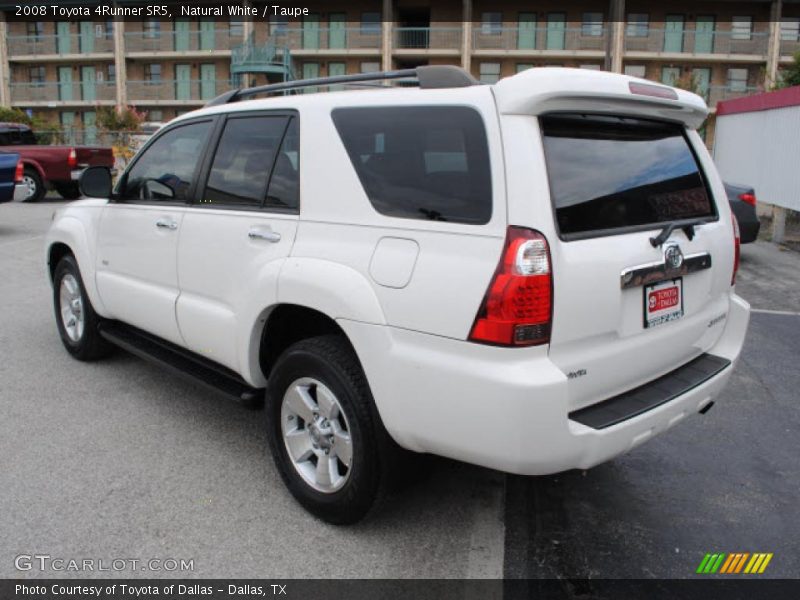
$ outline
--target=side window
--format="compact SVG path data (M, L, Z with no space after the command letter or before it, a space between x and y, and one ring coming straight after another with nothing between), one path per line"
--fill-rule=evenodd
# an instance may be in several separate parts
M242 205L257 208L261 207L267 190L267 184L276 153L286 128L286 116L258 116L256 117L236 117L228 119L216 151L209 175L203 200L204 204Z
M202 154L212 126L211 120L177 127L166 132L153 142L131 168L124 179L124 189L120 190L122 199L137 200L186 201L194 178L198 162Z
M436 220L475 224L487 223L491 218L492 196L489 153L484 124L479 113L471 108L460 106L392 107L342 108L333 111L333 120L363 187L374 208L384 215L404 218Z
M266 207L273 207L297 209L299 205L299 130L297 118L292 118L289 124L276 160L269 186L266 202Z

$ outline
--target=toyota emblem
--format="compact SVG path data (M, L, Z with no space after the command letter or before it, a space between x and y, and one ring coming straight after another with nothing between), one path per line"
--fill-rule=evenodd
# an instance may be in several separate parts
M671 244L666 247L664 253L665 259L665 263L668 269L673 270L680 269L684 262L684 258L679 246L676 244Z

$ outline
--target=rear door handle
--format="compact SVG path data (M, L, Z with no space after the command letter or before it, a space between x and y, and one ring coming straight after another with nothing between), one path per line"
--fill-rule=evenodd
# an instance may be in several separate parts
M281 237L280 233L274 232L270 230L259 229L255 228L256 229L251 229L248 233L248 238L256 240L262 240L267 241L272 243L276 243L280 241Z
M176 230L178 226L177 222L169 218L162 218L156 221L156 227L163 229Z

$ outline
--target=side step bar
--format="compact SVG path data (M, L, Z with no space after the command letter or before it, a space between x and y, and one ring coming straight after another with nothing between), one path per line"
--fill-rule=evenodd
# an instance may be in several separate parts
M205 358L145 332L118 322L105 322L100 327L100 334L111 343L139 357L157 364L184 378L195 382L230 399L252 406L259 404L264 395L264 390L251 387L236 373Z
M617 396L570 413L570 419L595 429L602 429L619 423L648 411L685 393L716 375L731 364L730 360L710 354L703 354L688 363L671 372L644 385Z

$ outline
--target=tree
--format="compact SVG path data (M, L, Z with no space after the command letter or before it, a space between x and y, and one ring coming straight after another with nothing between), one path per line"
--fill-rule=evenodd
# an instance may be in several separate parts
M690 71L686 71L678 78L673 82L672 86L681 89L703 96L703 92L700 87L699 81L696 75Z
M793 63L792 63L780 72L774 87L774 89L780 89L795 86L800 86L800 50L794 54Z

